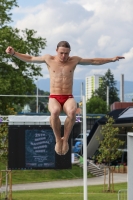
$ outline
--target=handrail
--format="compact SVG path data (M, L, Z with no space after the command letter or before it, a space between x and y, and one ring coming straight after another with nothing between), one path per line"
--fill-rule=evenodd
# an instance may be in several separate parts
M94 166L98 169L100 170L101 168L94 164L93 162L89 161L89 165L90 164Z

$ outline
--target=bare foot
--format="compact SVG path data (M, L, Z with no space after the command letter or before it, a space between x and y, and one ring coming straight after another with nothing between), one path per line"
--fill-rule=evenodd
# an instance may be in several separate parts
M58 155L62 155L62 138L60 141L59 139L56 143L55 147L55 151Z
M68 141L64 140L64 138L62 138L63 143L62 146L62 155L65 155L69 150L69 148Z

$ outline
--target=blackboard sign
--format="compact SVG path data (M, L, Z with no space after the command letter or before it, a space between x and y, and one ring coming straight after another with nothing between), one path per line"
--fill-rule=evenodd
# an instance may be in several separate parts
M53 132L53 131L45 129L40 129L42 130L36 129L32 130L25 130L25 162L26 168L34 167L38 168L39 167L43 167L54 168L55 166L55 155L54 148L53 148L55 144L55 138Z
M29 169L29 170L34 169L66 169L71 168L71 139L69 139L69 150L67 154L63 156L61 156L57 155L54 149L55 147L55 137L52 128L48 125L29 125L31 126L25 125L11 125L9 126L8 137L8 169L12 170ZM62 132L64 128L62 125Z

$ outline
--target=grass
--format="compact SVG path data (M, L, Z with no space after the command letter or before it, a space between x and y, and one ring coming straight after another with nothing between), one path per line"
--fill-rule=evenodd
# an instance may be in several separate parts
M41 200L45 199L46 200L52 199L57 200L69 200L67 199L71 200L75 199L78 200L82 200L83 198L83 187L70 187L72 188L68 188L50 189L39 190L29 191L21 191L13 192L13 200L32 200L34 199ZM103 192L103 186L101 185L89 186L88 189L88 199L91 200L117 200L118 198L118 190L127 188L127 184L125 183L121 183L119 184L115 184L115 192L113 193Z
M13 184L26 183L41 182L59 180L66 180L70 179L83 178L83 169L77 166L78 165L74 165L73 164L72 169L66 170L27 170L21 171L23 170L12 171ZM70 187L68 188L48 189L39 190L27 191L13 191L12 197L13 196L12 200L32 200L34 199L39 200L43 200L43 199L47 200L51 199L58 200L69 200L77 199L75 200L81 200L84 198L83 195L83 187ZM91 186L88 187L88 199L91 200L117 200L118 198L118 190L127 188L127 183L121 183L119 184L114 184L114 186L115 192L113 193L103 192L103 185L99 185ZM1 162L0 165L0 170L5 168L5 167ZM88 173L88 177L92 177L92 175Z
M72 165L72 169L58 170L13 170L12 173L12 183L15 184L29 183L40 182L54 181L59 180L67 180L72 179L83 178L83 169L76 165ZM0 170L1 169L5 169L5 166L1 164ZM93 177L89 172L88 173L88 177ZM4 177L3 180L3 184L5 180L5 178ZM2 175L5 176L5 174Z

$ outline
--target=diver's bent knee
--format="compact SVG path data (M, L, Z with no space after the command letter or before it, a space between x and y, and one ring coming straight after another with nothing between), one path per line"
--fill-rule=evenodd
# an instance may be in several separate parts
M54 117L59 116L60 112L60 110L58 109L54 109L50 112L51 114L51 116L56 116Z
M67 112L67 114L68 116L73 118L74 117L76 116L76 110L71 110Z

